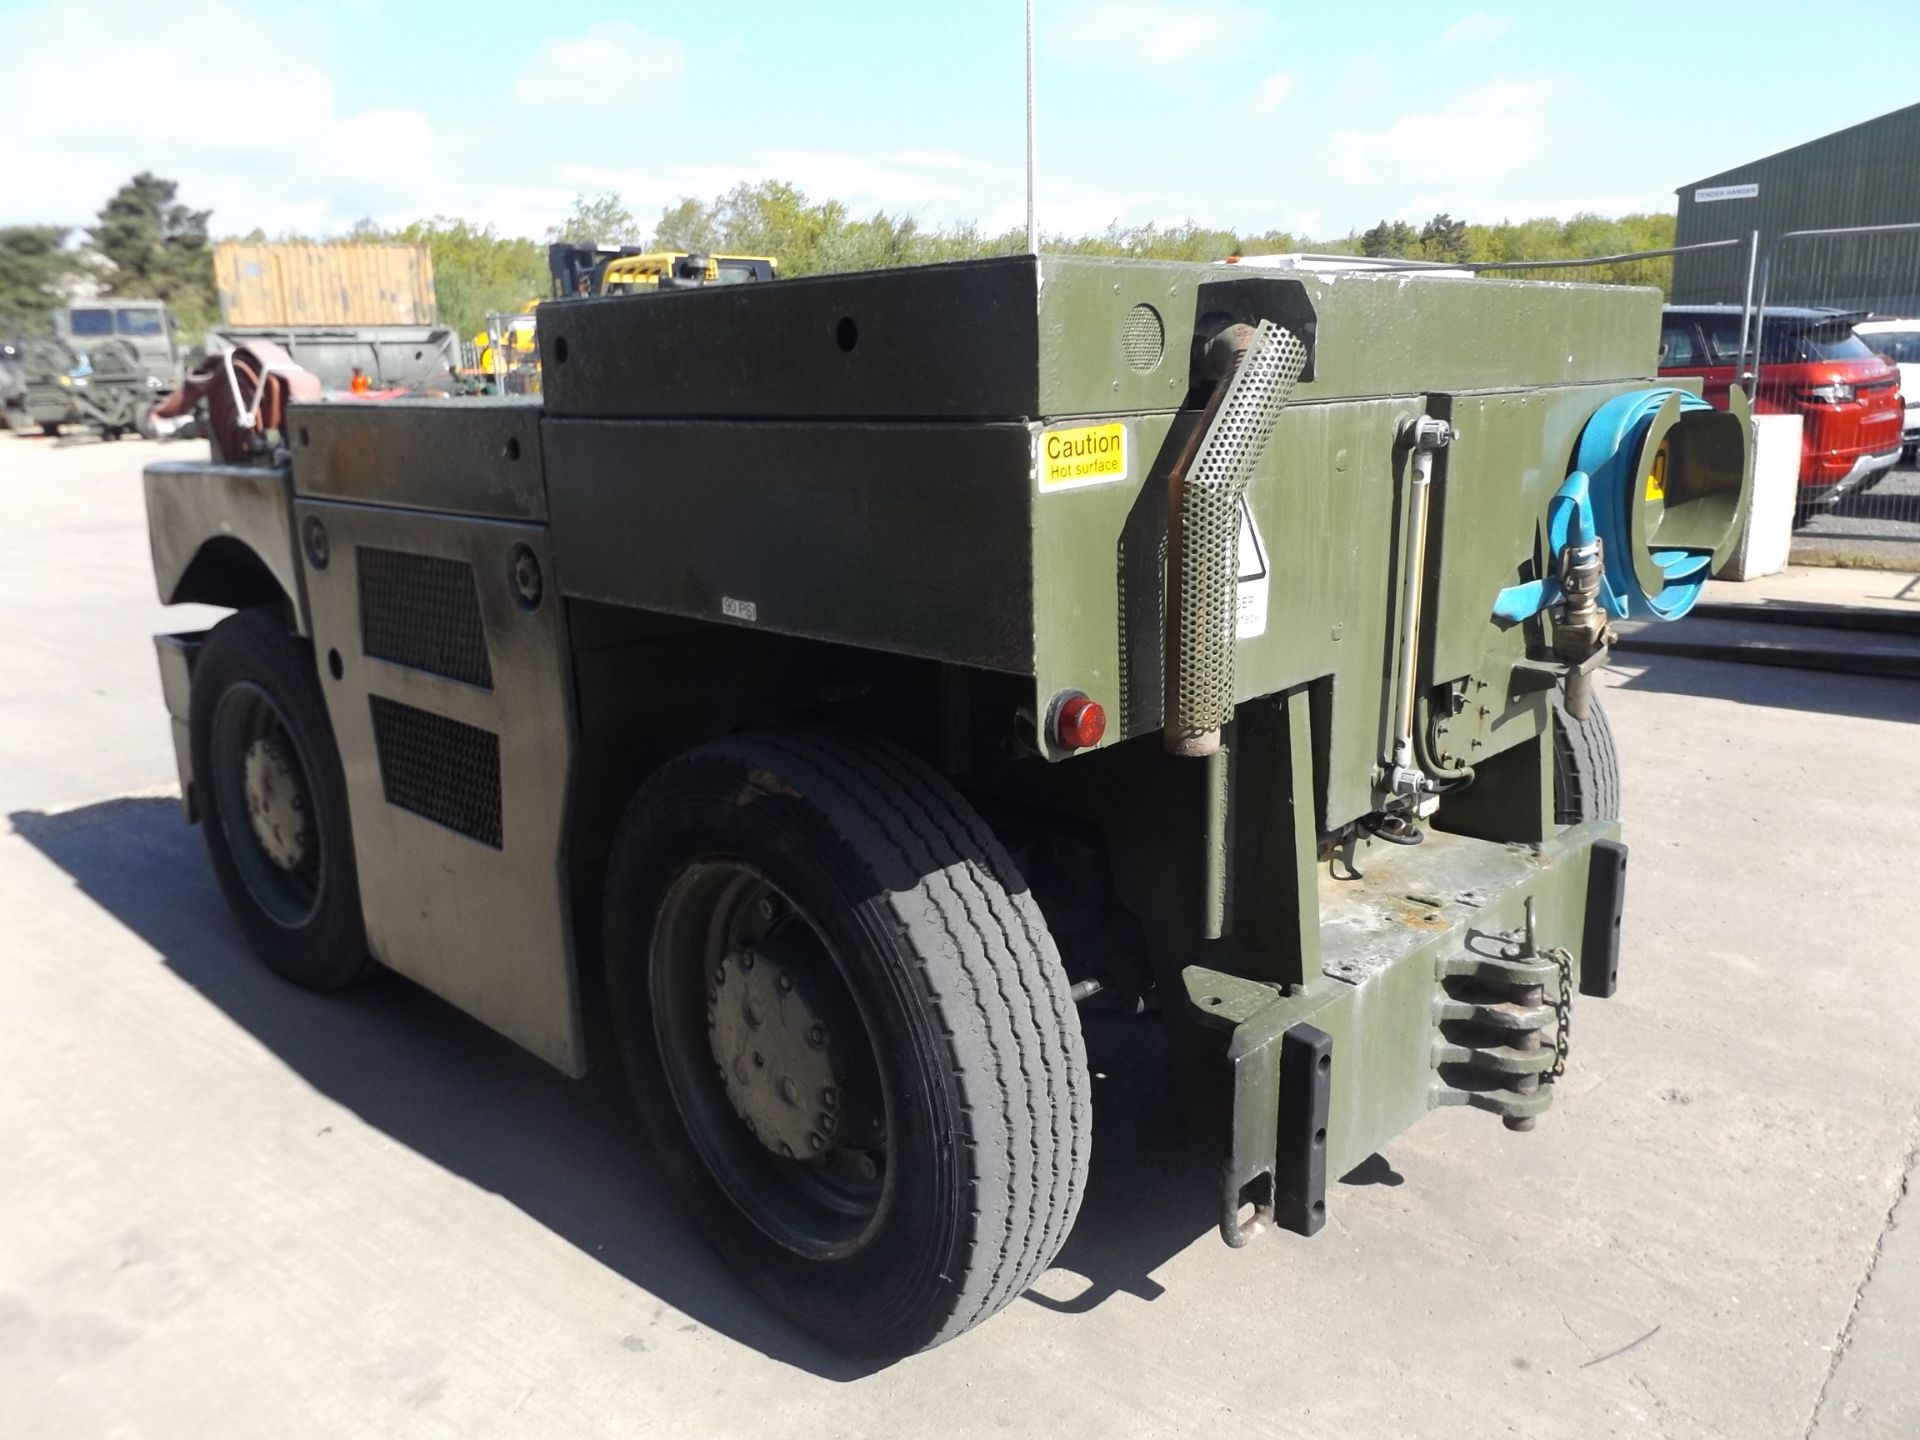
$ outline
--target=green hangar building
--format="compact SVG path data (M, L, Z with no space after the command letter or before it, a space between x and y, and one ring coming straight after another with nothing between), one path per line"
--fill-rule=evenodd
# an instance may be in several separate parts
M1683 246L1724 239L1746 240L1758 230L1762 260L1777 237L1791 231L1920 222L1920 104L1916 104L1705 178L1678 189L1676 244ZM1920 230L1874 235L1797 238L1774 250L1769 304L1823 305L1901 317L1920 316ZM1740 303L1745 294L1749 248L1743 245L1676 256L1672 297L1677 304Z

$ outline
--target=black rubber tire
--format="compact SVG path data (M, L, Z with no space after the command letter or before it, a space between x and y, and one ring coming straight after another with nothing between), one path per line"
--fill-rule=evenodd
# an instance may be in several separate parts
M801 731L732 737L689 752L660 770L631 801L610 858L606 927L609 998L629 1081L663 1163L723 1257L774 1309L833 1348L859 1357L892 1358L933 1347L980 1323L1017 1297L1060 1251L1080 1207L1091 1141L1090 1082L1079 1020L1055 946L1026 884L980 817L943 779L909 754L863 736ZM648 982L655 918L676 874L700 857L744 860L781 887L833 947L860 1008L892 1106L888 1169L892 1198L873 1235L850 1256L809 1259L773 1240L732 1201L701 1160L665 1081Z
M49 438L56 438L61 434L62 422L40 422L40 429L43 436Z
M357 880L344 778L309 644L289 632L279 612L257 607L237 612L214 626L196 660L190 699L189 737L196 795L207 851L220 886L248 942L265 965L286 980L312 990L332 990L362 979L378 969L368 950ZM311 821L317 830L321 876L312 911L299 924L285 924L257 899L242 874L234 852L233 827L248 825L246 814L224 814L214 776L213 721L223 694L243 682L265 691L281 715L308 781Z
M1557 692L1552 699L1555 822L1565 826L1598 819L1619 820L1621 807L1619 762L1613 734L1605 711L1597 695L1589 700L1589 715L1584 722L1574 719L1566 710Z

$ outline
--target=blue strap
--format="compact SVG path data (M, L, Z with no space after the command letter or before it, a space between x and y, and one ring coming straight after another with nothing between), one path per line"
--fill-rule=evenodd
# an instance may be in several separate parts
M1521 623L1562 599L1562 588L1557 578L1560 554L1570 545L1591 544L1594 537L1589 476L1577 469L1567 477L1550 502L1547 515L1548 577L1503 588L1497 595L1493 611L1495 618L1511 623Z

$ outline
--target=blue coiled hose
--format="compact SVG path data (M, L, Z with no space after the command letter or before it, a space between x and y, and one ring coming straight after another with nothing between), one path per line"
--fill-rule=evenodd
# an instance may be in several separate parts
M1697 603L1712 566L1711 551L1681 548L1652 550L1651 558L1663 578L1659 590L1649 593L1637 574L1631 547L1630 515L1641 485L1637 462L1648 428L1667 401L1677 395L1682 413L1714 408L1699 397L1671 386L1626 393L1606 403L1591 417L1581 435L1573 471L1551 500L1548 513L1549 578L1502 589L1495 602L1494 616L1513 623L1525 620L1562 598L1557 574L1561 552L1569 546L1590 543L1596 534L1604 546L1603 605L1615 618L1679 619Z

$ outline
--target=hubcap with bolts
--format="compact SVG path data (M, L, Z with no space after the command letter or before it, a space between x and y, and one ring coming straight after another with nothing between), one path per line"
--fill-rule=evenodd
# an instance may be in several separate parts
M272 737L256 738L244 754L244 792L250 825L264 855L283 872L297 870L306 859L309 841L308 806L299 772L280 743Z
M777 932L728 952L713 971L708 996L708 1038L729 1102L761 1145L788 1159L824 1159L834 1146L841 1098L828 1029L783 957Z
M654 1023L676 1108L705 1166L729 1199L775 1242L796 1253L813 1257L850 1254L878 1232L889 1206L891 1129L886 1082L861 1005L826 934L813 918L765 876L743 863L718 858L690 865L670 885L656 921L654 962L649 981L655 1000Z

